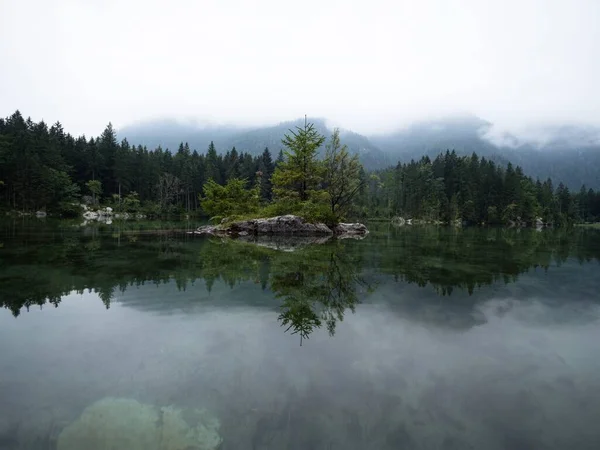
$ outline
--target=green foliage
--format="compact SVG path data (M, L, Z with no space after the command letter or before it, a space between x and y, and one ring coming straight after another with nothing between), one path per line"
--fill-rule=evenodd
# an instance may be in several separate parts
M352 205L354 199L362 189L364 182L361 176L361 171L362 167L358 159L358 155L350 155L346 146L342 146L340 142L339 129L335 128L331 140L326 147L326 151L324 165L324 181L325 189L329 197L330 214L339 220L346 214Z
M272 177L273 191L277 198L294 197L303 202L308 200L313 192L318 189L322 179L323 165L317 158L318 149L325 142L325 137L317 132L313 124L309 124L305 121L304 127L300 127L286 135L282 142L286 148L283 161L277 164Z
M338 216L332 212L327 202L310 200L309 201L303 202L299 204L299 208L293 213L302 217L309 222L320 223L324 223L329 226L333 226L339 222Z
M99 196L102 192L102 186L100 181L98 180L89 180L86 184L86 186L88 190L92 195L93 199L93 203L96 204L97 202L97 196Z
M126 195L123 199L121 205L121 209L126 212L137 213L140 209L141 203L138 196L137 192L133 191Z
M460 219L473 223L500 223L507 206L514 204L509 214L530 224L539 217L556 225L600 221L600 193L590 189L569 190L566 185L530 179L521 168L511 165L505 167L475 155L459 157L454 151L413 161L406 161L388 169L367 173L341 143L337 131L326 149L324 162L318 159L319 149L324 142L324 124L306 124L287 135L283 141L285 152L275 148L278 156L274 162L269 149L255 149L244 141L224 154L212 143L205 153L190 149L189 143L181 142L174 153L159 146L153 149L131 145L125 138L119 143L111 123L98 138L74 137L65 132L59 122L49 127L43 121L36 123L17 112L0 122L0 209L32 211L43 209L54 212L63 209L61 204L78 202L79 191L92 196L95 204L102 195L120 209L127 195L136 193L140 212L157 217L201 212L201 196L204 184L210 179L223 185L231 178L246 179L249 186L259 189L260 202L266 212L275 211L279 214L307 212L312 217L327 217L318 212L323 201L337 217L402 217L448 222ZM345 140L356 151L356 137L345 134ZM136 201L126 207L133 212L138 208ZM90 190L89 180L99 182Z
M224 186L217 183L211 179L203 187L204 197L201 197L201 205L206 214L214 218L222 218L232 216L246 215L257 211L259 206L259 191L258 187L247 189L248 180L243 179L233 178L228 180Z
M487 209L487 223L492 224L496 224L500 223L500 217L496 206L489 206Z
M78 186L72 182L70 177L66 172L57 170L52 168L47 168L44 172L41 188L42 196L41 202L45 204L50 210L54 209L63 202L75 202L79 197L80 190Z
M65 201L66 202L60 202L57 207L55 211L60 217L65 218L76 218L80 217L83 213L83 209L78 203L74 203Z
M516 203L512 203L508 205L507 205L503 211L502 216L502 220L504 223L511 222L515 222L518 220L519 216L518 210L518 206Z
M454 151L439 155L432 161L427 157L372 174L366 181L364 191L358 195L355 210L365 217L388 217L397 216L434 221L452 222L458 219L474 224L487 223L492 224L512 222L534 224L539 216L545 222L562 225L581 220L593 221L600 213L600 193L583 189L574 195L561 183L555 191L551 180L535 181L523 174L521 168L508 165L506 169L474 154L469 157L458 157Z

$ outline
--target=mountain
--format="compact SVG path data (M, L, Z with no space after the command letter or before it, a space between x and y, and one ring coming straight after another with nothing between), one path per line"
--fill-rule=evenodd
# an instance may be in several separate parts
M285 122L272 126L249 128L239 128L228 126L205 126L192 123L184 123L169 119L138 123L121 128L118 133L120 139L125 138L132 144L143 145L153 149L159 146L172 151L176 150L181 142L188 142L190 148L204 152L212 140L219 152L225 152L235 147L239 151L247 152L255 155L260 154L267 146L275 158L282 146L281 141L290 129L303 125L304 119ZM340 136L342 143L347 145L350 152L358 154L365 168L372 170L386 167L391 163L386 154L370 142L367 137L351 131L340 129ZM328 127L324 119L316 118L308 119L319 132L329 138L332 132L332 128Z
M521 166L526 174L542 179L551 178L557 184L561 181L571 189L578 189L584 184L589 188L600 189L600 128L577 126L544 127L530 130L521 137L506 133L496 134L493 124L474 116L460 116L419 122L390 134L369 136L370 141L387 154L391 160L409 161L426 155L433 157L447 150L454 150L460 155L475 153L501 164L511 163Z
M394 159L400 159L404 160L417 159L424 155L433 156L447 149L453 149L462 154L469 154L474 152L487 157L495 154L498 148L481 137L491 128L492 124L473 116L462 116L435 120L430 120L415 123L403 129L387 134L370 136L371 141Z
M561 181L571 189L578 189L584 184L589 188L600 189L600 128L585 126L547 126L529 130L522 134L498 133L492 123L471 115L464 115L418 122L391 133L366 136L347 130L340 130L341 141L348 146L351 152L358 154L365 167L369 170L380 169L401 161L406 162L426 155L433 157L447 150L455 150L459 155L475 153L504 165L509 162L521 166L526 174L545 180L550 176L556 185ZM275 157L282 147L281 140L289 130L302 125L304 119L285 122L272 126L254 127L240 127L180 122L170 119L163 119L126 126L119 130L119 138L126 137L130 143L155 148L159 145L172 151L176 150L181 142L188 142L191 148L203 153L212 140L219 152L226 152L235 146L237 150L257 155L267 146ZM329 137L332 131L324 119L314 118L309 120L319 132Z

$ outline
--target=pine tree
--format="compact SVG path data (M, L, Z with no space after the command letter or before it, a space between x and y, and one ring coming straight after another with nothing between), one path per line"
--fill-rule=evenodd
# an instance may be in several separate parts
M204 177L206 180L213 179L216 183L221 184L222 182L219 160L213 141L211 141L206 154L206 160L205 173Z
M320 135L313 124L308 124L305 117L304 127L296 127L296 131L290 130L290 134L286 134L282 142L287 149L284 153L286 159L277 166L272 177L273 190L277 198L294 197L302 201L308 200L312 192L318 187L322 177L322 165L317 158L318 150L325 140L324 136Z
M270 201L272 198L272 191L271 178L273 174L275 166L272 160L271 154L268 148L265 148L259 160L258 169L260 173L260 178L261 182L260 186L261 198L265 201Z

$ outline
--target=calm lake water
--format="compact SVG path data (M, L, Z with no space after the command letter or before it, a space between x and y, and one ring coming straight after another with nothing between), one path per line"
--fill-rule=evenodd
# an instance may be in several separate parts
M371 224L371 234L363 240L272 242L249 243L206 239L169 230L186 224L153 225L167 231L148 233L146 224L79 226L67 223L20 221L0 225L0 449L121 450L148 448L177 450L232 449L511 449L599 449L600 440L600 232L592 230L533 230L425 228ZM188 441L169 437L167 422L172 418ZM144 436L153 443L139 444L135 436ZM214 441L201 441L210 433Z

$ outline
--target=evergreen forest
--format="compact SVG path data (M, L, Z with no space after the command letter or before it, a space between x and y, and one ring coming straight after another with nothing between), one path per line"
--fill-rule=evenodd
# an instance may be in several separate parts
M247 152L244 148L219 149L212 143L205 149L193 149L183 141L177 149L149 148L118 139L116 131L110 123L99 137L72 136L58 122L50 126L42 121L36 123L17 112L0 121L0 209L10 212L27 212L44 211L61 217L80 216L80 203L110 206L116 210L140 213L158 218L194 215L216 218L291 213L301 214L311 219L330 222L348 218L390 218L398 216L435 222L452 222L458 220L473 224L534 223L539 217L544 223L561 224L600 221L600 193L586 187L573 191L558 180L534 179L510 163L503 165L477 155L461 156L451 149L436 156L401 162L383 170L365 171L357 155L348 151L336 129L331 136L324 136L308 123L290 132L277 148L266 148L259 154Z

